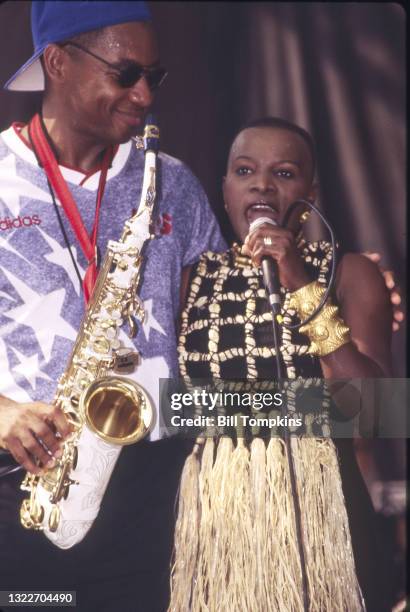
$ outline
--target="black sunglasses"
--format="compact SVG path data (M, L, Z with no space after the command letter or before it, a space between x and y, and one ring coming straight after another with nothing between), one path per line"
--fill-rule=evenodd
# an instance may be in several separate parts
M152 92L161 86L168 73L166 69L160 66L151 68L146 68L139 64L134 62L123 68L119 68L115 65L100 57L79 44L71 41L67 41L59 45L62 47L70 45L80 50L105 64L118 73L117 79L119 85L123 88L129 88L133 86L144 76L146 80L149 88Z

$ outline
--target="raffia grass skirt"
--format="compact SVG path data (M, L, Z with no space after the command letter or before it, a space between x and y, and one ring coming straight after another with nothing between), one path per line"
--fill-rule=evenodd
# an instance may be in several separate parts
M280 438L271 438L267 446L261 438L254 438L249 448L240 438L235 446L230 437L222 437L217 441L209 437L204 444L197 444L185 463L181 479L171 582L170 612L303 612L302 580L296 535L294 512L285 444ZM292 438L292 447L300 502L310 604L309 612L357 612L365 609L356 575L348 523L335 447L330 439Z

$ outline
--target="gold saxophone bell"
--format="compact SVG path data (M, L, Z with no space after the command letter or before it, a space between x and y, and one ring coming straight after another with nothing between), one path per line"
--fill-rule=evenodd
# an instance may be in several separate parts
M151 401L143 388L132 380L119 377L104 377L93 382L81 395L79 407L90 429L106 442L123 446L132 444L138 441L148 433L153 421L153 409Z

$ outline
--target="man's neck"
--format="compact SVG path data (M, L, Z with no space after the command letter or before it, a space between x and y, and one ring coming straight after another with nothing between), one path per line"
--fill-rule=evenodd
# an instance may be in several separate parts
M43 119L49 136L53 144L53 148L56 154L58 163L78 170L87 173L98 167L102 159L106 147L100 143L91 142L90 139L83 137L70 129L70 126L66 123L55 118L48 117L43 113ZM22 130L22 136L28 139L28 129L26 125Z

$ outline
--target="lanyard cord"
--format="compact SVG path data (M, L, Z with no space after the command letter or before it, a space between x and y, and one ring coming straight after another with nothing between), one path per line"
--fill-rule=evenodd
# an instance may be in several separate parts
M113 148L111 147L105 151L101 172L97 195L93 228L90 236L85 228L81 215L70 191L61 173L57 160L56 152L41 115L37 115L29 122L29 137L39 165L45 170L49 189L63 235L67 245L69 247L67 233L62 222L61 215L56 202L55 192L59 199L88 263L85 276L81 281L84 291L84 298L88 303L97 275L97 251L96 244L100 207L105 187L107 174L113 155ZM81 277L70 247L69 249L70 255L76 270L77 276Z
M46 173L47 184L53 204L53 205L58 221L64 240L72 261L75 271L80 283L80 287L84 286L83 285L83 280L80 273L77 263L73 254L72 250L67 234L56 200L55 195L47 175ZM36 149L33 145L30 129L29 128L28 133L30 142L40 168L43 167L37 153Z
M77 263L73 254L72 250L67 234L56 200L55 195L47 175L46 173L47 184L53 204L53 205L58 221L64 240L72 261L75 271L80 283L80 287L82 287L83 281ZM40 168L43 168L42 164L40 160L36 149L33 144L30 127L29 125L28 132L29 140L33 151L35 155L38 164ZM54 152L54 146L50 139L47 131L45 131L46 138L47 138L52 149Z

